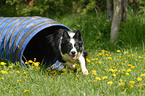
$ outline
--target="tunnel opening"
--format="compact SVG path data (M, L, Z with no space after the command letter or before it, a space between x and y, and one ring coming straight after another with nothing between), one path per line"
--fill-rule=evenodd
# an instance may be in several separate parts
M29 42L24 50L22 59L25 63L26 62L29 60L34 60L35 57L36 61L41 63L47 66L54 64L57 60L56 54L55 54L51 45L48 41L47 36L55 33L56 31L57 30L63 28L64 30L64 27L60 26L51 26L53 27L49 27L42 30L35 35Z

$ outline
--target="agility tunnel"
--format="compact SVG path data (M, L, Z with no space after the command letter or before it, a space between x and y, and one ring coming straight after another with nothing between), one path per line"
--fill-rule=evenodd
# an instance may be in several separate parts
M55 21L51 19L43 17L0 17L0 59L14 61L12 62L18 61L22 64L23 63L27 60L33 60L35 57L38 62L45 61L46 64L50 63L54 63L58 60L54 59L55 55L50 51L52 50L49 46L46 36L52 34L57 30L61 28L67 29L68 30L72 30L66 26Z

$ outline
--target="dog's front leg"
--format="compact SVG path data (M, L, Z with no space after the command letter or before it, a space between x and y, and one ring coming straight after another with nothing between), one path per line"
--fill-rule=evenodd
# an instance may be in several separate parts
M85 63L85 59L82 54L79 58L79 62L83 73L84 75L88 75L88 70L86 68Z

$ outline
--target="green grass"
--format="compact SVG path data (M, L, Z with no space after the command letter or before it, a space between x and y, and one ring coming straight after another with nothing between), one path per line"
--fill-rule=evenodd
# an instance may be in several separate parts
M122 95L131 96L145 96L145 67L144 62L145 64L144 43L145 40L144 35L144 27L145 23L143 18L130 16L128 15L127 21L121 24L119 38L118 42L114 44L110 43L109 41L111 22L106 18L106 14L94 14L90 15L80 15L70 16L70 15L59 18L54 17L53 19L69 27L74 31L80 29L82 33L85 44L85 48L89 53L89 58L87 68L89 71L89 75L85 77L79 69L77 73L70 72L67 68L60 71L54 70L46 70L42 66L42 68L37 66L28 64L28 68L21 67L19 63L15 64L10 62L6 62L6 65L1 62L0 65L0 95L3 96L45 96L61 96L59 95L68 96L110 96L114 95L118 96ZM104 76L107 76L107 79L104 79ZM118 49L121 52L117 52Z
M44 70L44 68L42 68L32 65L28 68L22 68L21 66L15 65L11 63L9 63L9 65L11 64L12 68L10 68L10 66L2 65L1 66L0 71L1 69L0 76L0 95L8 95L6 96L13 95L19 95L23 96L27 95L34 96L38 96L42 95L47 96L62 95L66 96L78 95L76 96L84 95L88 96L107 95L123 95L123 94L132 96L135 95L145 95L145 76L140 75L145 73L145 68L144 64L145 60L145 56L140 55L136 52L132 52L129 50L121 50L121 52L111 52L103 50L102 50L92 53L89 59L87 67L89 71L89 75L88 76L84 76L80 70L77 74L76 74L72 72L68 72L68 70L67 69L60 72L52 70ZM107 79L103 79L104 75L105 76L109 77ZM114 83L112 84L106 84L110 81ZM136 81L133 84L129 83L131 81ZM138 81L137 78L141 78L141 81ZM102 80L99 80L95 77L98 77ZM25 90L29 90L29 92L24 92ZM5 74L2 70L6 71L6 73ZM120 81L121 78L124 81ZM121 84L123 85L119 85L119 83Z

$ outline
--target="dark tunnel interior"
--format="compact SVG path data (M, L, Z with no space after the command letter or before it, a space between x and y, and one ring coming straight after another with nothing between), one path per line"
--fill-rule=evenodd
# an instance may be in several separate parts
M59 26L51 26L53 27L49 27L44 29L39 32L30 40L25 49L23 53L23 58L22 58L24 62L28 61L29 60L34 60L35 57L36 59L36 61L46 65L47 66L51 65L49 64L53 64L55 63L57 59L54 53L53 54L53 50L52 48L46 37L51 34L54 34L56 31L57 30L64 27Z

